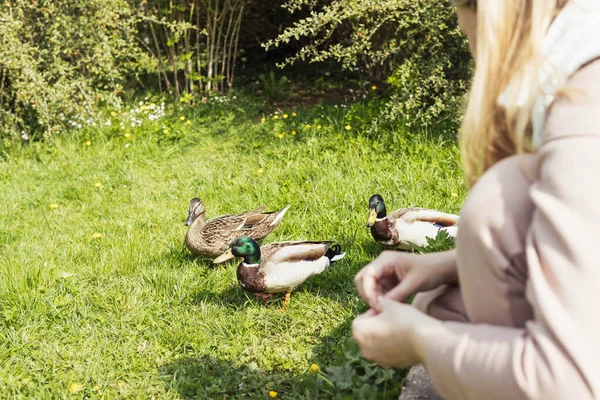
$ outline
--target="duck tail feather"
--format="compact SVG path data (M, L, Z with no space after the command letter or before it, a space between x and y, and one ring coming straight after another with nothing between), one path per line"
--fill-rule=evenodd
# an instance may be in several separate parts
M325 255L330 261L332 263L341 259L344 258L344 257L346 253L341 251L341 246L338 244L334 244L326 251Z
M289 208L290 206L290 204L288 204L288 205L278 212L277 216L276 217L271 223L270 225L273 226L278 224L279 222L283 217Z

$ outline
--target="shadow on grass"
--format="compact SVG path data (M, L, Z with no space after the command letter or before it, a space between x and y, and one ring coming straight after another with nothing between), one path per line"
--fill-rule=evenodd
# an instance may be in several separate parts
M247 294L235 283L223 290L200 290L190 293L187 301L191 304L201 304L209 302L215 304L217 304L223 307L236 310L243 306L249 299L254 301L254 295L250 294Z
M177 259L188 262L193 262L204 265L208 267L215 266L212 262L212 258L200 256L195 255L188 250L186 246L182 243L175 246L171 246L169 252L162 255L167 258Z
M280 398L293 399L340 399L344 398L361 399L377 399L394 400L398 398L407 370L384 369L364 359L351 337L350 327L351 318L337 327L335 331L324 337L314 348L308 364L314 363L319 366L319 371L313 374L276 369L269 371L260 370L253 362L248 365L237 365L231 361L205 356L184 358L170 362L160 368L161 377L168 391L183 399L232 398L267 399L271 390L278 392Z
M372 240L369 241L363 244L363 249L368 255L371 260L375 258L383 251L389 249Z
M318 344L313 347L313 356L311 362L319 365L320 369L317 379L312 381L305 381L311 394L311 398L338 398L395 400L399 397L408 369L388 369L382 368L364 358L352 336L351 328L352 318L351 318L338 325L332 333L322 338ZM366 307L360 312L366 311Z
M371 241L359 245L362 249L360 257L353 259L347 255L344 259L333 264L321 274L310 277L293 292L291 298L291 304L299 293L309 293L316 297L327 298L347 307L353 307L357 298L357 292L353 282L355 276L364 266L378 255L384 249L379 244ZM187 300L190 304L200 304L208 302L232 309L238 309L248 303L253 303L271 308L278 308L282 306L284 293L274 293L269 301L258 298L252 293L245 292L238 284L235 277L235 271L240 263L237 259L218 266L213 264L211 260L198 258L190 255L186 248L180 249L172 248L171 252L162 256L173 260L169 264L181 265L186 262L195 263L206 267L206 273L209 274L219 269L231 270L233 277L231 284L226 288L204 288L189 293ZM342 243L343 250L351 247Z
M237 399L241 398L256 399L268 399L270 390L285 394L284 398L307 398L300 395L302 377L286 371L276 371L268 373L246 365L236 366L233 362L207 357L199 357L197 358L184 358L165 365L160 369L161 377L165 382L168 391L176 393L177 398L186 399ZM293 393L298 393L297 397Z
M206 257L197 256L191 253L182 242L180 243L175 243L169 244L169 249L154 257L149 260L147 264L154 266L158 265L170 268L186 268L195 265L204 267L208 270L213 270L224 267L213 264L213 259Z
M291 294L291 304L295 303L293 299L301 293L307 293L316 297L325 297L345 306L350 306L356 302L357 292L352 282L356 272L362 268L363 263L339 261L323 273L309 278ZM266 301L242 289L234 279L233 283L225 289L217 289L205 288L190 293L187 300L191 304L200 304L208 302L232 309L237 309L249 302L258 305L273 308L278 308L282 306L285 293L274 293L270 300ZM227 265L227 269L236 269L238 264Z

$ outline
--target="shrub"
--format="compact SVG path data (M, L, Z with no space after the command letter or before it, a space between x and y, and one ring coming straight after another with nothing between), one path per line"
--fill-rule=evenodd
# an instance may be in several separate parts
M460 106L470 72L470 58L466 41L459 31L453 9L437 2L402 0L369 1L341 0L333 2L314 0L288 0L284 6L292 13L309 8L309 16L300 19L276 38L264 44L265 48L269 49L283 45L293 40L311 39L306 45L280 65L292 64L299 60L320 62L331 59L339 61L345 69L361 68L367 71L372 82L387 80L392 89L391 100L382 119L396 118L401 113L408 123L430 124L444 119L455 125L459 122Z
M232 89L235 73L235 66L239 51L238 46L240 30L245 7L245 0L152 0L143 2L140 8L140 14L144 23L140 25L141 43L153 58L160 90L166 89L183 102L188 103L194 99L194 94L217 90L222 93Z
M119 101L118 94L123 88L124 79L134 71L141 55L135 42L135 28L136 20L126 0L13 0L0 4L0 123L3 127L0 136L7 137L21 136L25 139L34 136L50 136L62 132L69 127L91 124L95 115L95 106L99 104L118 105Z

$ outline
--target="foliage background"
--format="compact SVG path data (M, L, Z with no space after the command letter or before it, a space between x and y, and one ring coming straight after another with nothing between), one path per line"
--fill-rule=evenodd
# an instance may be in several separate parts
M65 131L69 128L92 124L98 108L102 106L119 106L122 98L120 94L126 81L135 75L145 60L144 54L136 44L135 37L137 33L135 13L125 0L12 0L0 3L0 124L3 128L0 135L4 137L31 137L35 135L48 137Z
M280 67L296 63L319 63L336 76L344 70L357 76L364 90L374 85L386 101L375 105L370 130L401 120L406 126L443 124L454 130L460 121L460 108L470 70L470 61L465 40L459 33L452 8L442 3L401 0L370 1L342 0L337 1L289 0L279 6L267 1L219 0L93 0L89 1L11 0L0 5L0 107L0 122L4 127L0 135L5 138L49 137L72 128L96 123L102 105L116 108L142 90L155 90L190 104L205 101L211 94L257 88L234 85L236 74L242 74L242 83L257 78L261 90L273 93L267 100L285 100L293 86L280 81L285 71L274 71L276 62Z

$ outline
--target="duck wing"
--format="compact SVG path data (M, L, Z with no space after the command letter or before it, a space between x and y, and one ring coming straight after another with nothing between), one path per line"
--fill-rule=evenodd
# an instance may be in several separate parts
M269 226L276 226L284 216L290 206L288 205L280 210L268 212L254 213L247 218L242 228L243 229L251 229L259 225L263 224Z
M410 224L418 221L423 222L428 222L432 224L436 224L442 227L449 227L458 224L459 220L459 216L457 215L424 208L406 208L392 212L389 216L395 220L401 219L405 222Z
M284 291L291 291L301 284L309 277L322 272L330 265L330 260L325 255L327 251L333 242L319 242L298 241L294 242L286 242L274 243L261 247L261 255L262 261L259 269L264 273L265 291L268 293L274 293Z
M303 261L312 261L317 260L324 256L331 245L334 241L288 241L284 242L271 243L261 247L261 257L264 263L269 262L278 264L279 263L291 263Z
M215 217L207 221L204 227L204 231L223 232L228 232L242 229L246 225L248 220L262 214L260 214L267 206L262 206L254 210L239 214L232 215L228 214Z

